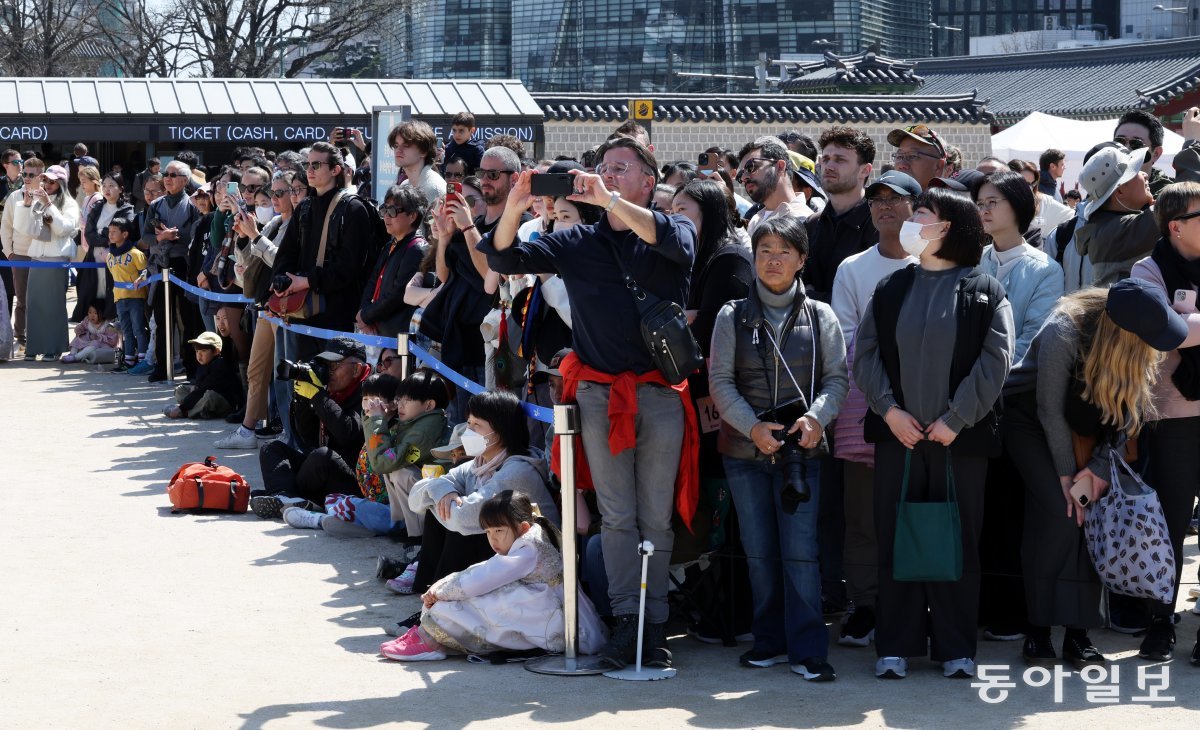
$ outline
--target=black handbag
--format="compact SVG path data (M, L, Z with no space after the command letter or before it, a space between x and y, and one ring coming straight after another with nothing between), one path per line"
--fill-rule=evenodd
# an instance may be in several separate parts
M622 272L626 288L630 291L640 315L640 330L643 340L656 367L670 384L677 385L703 366L704 360L700 347L687 324L685 312L676 302L662 299L644 290L631 275L617 252L609 249Z

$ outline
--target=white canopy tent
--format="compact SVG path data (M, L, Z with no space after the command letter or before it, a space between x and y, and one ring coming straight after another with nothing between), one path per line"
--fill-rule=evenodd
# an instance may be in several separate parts
M1032 112L1018 123L992 136L993 155L1004 160L1023 159L1037 164L1041 153L1047 149L1057 148L1066 154L1066 169L1062 181L1069 190L1074 184L1082 170L1084 154L1096 144L1111 139L1118 120L1081 121L1036 112ZM1163 153L1154 166L1164 172L1173 175L1172 163L1175 155L1181 150L1184 139L1178 134L1166 128L1164 136Z

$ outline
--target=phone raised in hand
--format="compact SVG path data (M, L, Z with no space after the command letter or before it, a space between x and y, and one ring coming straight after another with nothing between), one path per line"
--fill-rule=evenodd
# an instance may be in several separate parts
M568 173L540 173L534 175L531 179L530 193L535 196L556 198L571 195L575 193L573 176Z
M463 192L463 188L461 183L453 181L447 182L446 196L457 195L461 196Z

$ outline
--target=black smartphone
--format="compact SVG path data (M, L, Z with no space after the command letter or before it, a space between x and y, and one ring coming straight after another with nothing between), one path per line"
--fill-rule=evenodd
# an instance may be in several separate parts
M568 196L575 192L574 187L573 176L568 173L541 173L533 176L531 180L531 194L535 196L556 197Z

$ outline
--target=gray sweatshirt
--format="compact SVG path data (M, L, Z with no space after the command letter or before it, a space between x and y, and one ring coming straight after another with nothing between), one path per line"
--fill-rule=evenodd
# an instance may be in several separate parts
M409 496L409 506L415 513L423 515L426 509L433 510L436 517L436 505L446 495L454 493L462 498L462 504L452 506L449 521L438 518L446 528L464 535L482 534L484 530L479 524L479 516L483 503L495 495L507 490L523 492L538 506L541 514L556 525L560 525L560 515L547 487L548 471L546 461L540 451L533 450L533 456L509 456L487 482L480 484L473 471L474 460L470 460L452 469L445 476L420 480L413 486Z
M913 284L902 304L895 336L899 352L902 387L905 398L904 408L925 427L940 418L956 433L980 421L995 405L1009 371L1014 348L1013 323L1009 304L1006 298L997 308L978 360L953 394L949 393L949 382L957 331L956 291L959 280L970 271L970 267L957 267L941 271L929 271L917 266ZM868 307L857 332L854 368L856 382L865 394L870 408L881 417L897 404L880 354L873 307Z

